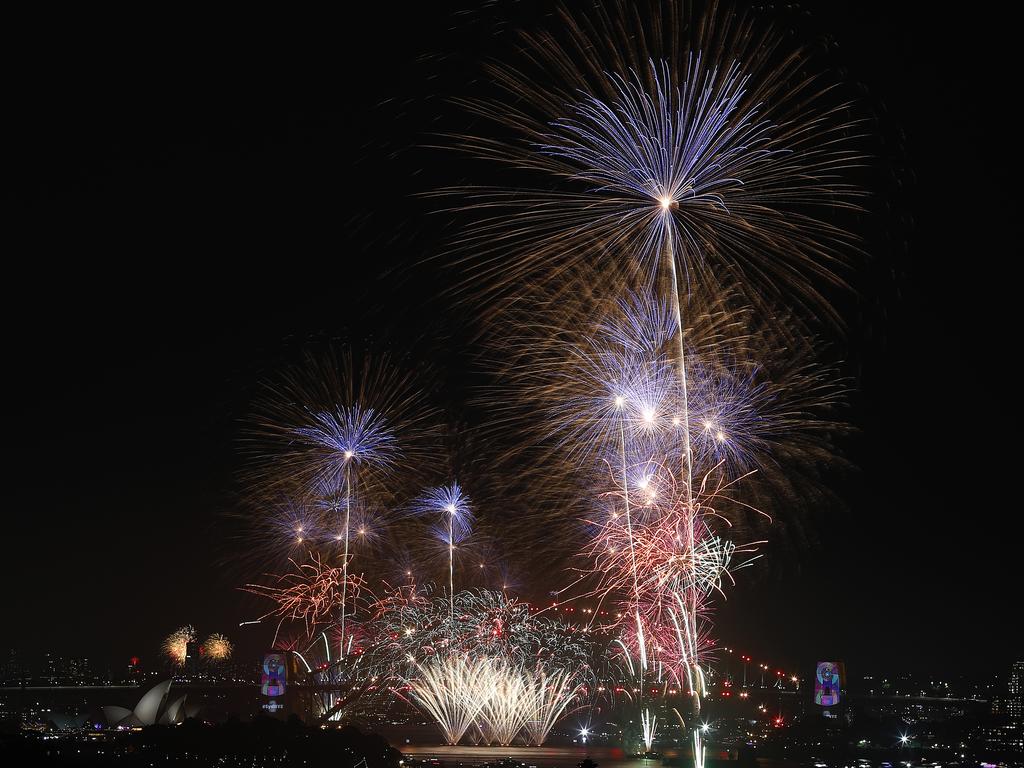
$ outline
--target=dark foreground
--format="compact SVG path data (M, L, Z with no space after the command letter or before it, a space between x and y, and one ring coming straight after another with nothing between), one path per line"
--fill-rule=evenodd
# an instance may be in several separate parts
M327 730L307 727L296 720L290 722L262 719L247 723L234 721L215 726L190 720L177 727L154 726L134 731L101 731L69 733L34 731L0 734L0 766L123 766L127 768L183 765L200 767L327 766L334 768L576 768L691 768L691 756L673 750L649 760L623 754L621 749L604 746L486 747L403 744L403 753L390 746L384 736L364 733L353 727ZM816 751L786 750L787 756L743 750L725 760L725 754L708 757L705 768L989 768L1022 766L1017 755L992 763L966 757L938 759L905 749L898 755L859 755L846 751L827 750L819 746Z
M258 768L264 766L330 766L334 768L361 766L368 768L400 768L402 755L379 736L365 734L352 727L335 730L309 728L297 722L258 720L251 723L229 722L215 727L188 720L179 727L152 726L133 732L101 732L60 736L47 733L26 733L0 736L0 766L56 765L65 766L121 766L125 768L184 765Z

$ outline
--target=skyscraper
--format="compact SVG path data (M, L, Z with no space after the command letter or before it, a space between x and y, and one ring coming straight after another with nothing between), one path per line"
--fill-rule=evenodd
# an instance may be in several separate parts
M1024 661L1018 661L1013 664L1007 689L1007 697L1006 712L1010 721L1016 723L1024 723Z

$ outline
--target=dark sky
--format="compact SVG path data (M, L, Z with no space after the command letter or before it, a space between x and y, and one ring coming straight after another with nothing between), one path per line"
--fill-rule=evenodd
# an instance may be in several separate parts
M491 46L480 28L537 21L542 5L498 3L472 15L381 3L352 17L96 16L28 18L13 32L21 41L6 105L16 204L5 251L7 493L4 543L5 646L91 655L119 663L132 653L151 658L161 637L182 622L229 633L250 651L266 640L235 629L254 610L234 588L246 575L233 562L238 526L226 515L235 505L238 428L257 382L309 338L373 336L371 318L386 317L390 333L419 333L438 311L442 283L397 281L390 272L439 251L451 223L413 194L453 180L448 157L419 148L428 132L452 119L443 97L457 95ZM792 666L827 657L846 659L853 672L904 667L1002 670L1024 650L1011 622L1021 524L1009 490L1015 487L1016 368L1010 266L1019 247L1009 194L1016 136L1007 23L963 9L954 15L872 0L866 3L807 5L806 29L833 39L832 64L871 120L872 198L864 227L872 262L857 271L850 337L837 343L858 386L849 415L859 434L846 448L858 471L838 489L849 509L812 518L820 549L784 554L760 575L747 572L717 616L721 637L757 657ZM458 368L464 350L450 348L445 364Z

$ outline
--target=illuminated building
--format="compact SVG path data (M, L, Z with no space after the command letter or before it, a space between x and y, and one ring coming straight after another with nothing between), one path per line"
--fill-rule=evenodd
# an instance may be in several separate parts
M1013 664L1007 689L1006 713L1011 723L1024 724L1024 661L1018 661Z
M197 708L186 707L186 694L172 700L168 700L172 680L166 680L154 686L140 698L133 710L118 706L103 706L102 712L108 726L121 728L150 726L155 724L172 725L180 723L187 717L195 715Z

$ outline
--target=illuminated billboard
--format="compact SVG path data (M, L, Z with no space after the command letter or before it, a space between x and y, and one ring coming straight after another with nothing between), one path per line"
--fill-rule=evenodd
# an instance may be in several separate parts
M260 694L267 699L261 702L261 709L270 714L284 713L285 705L283 699L287 685L287 655L283 653L268 653L263 656L260 679Z
M839 704L840 700L843 672L843 666L841 662L824 661L817 663L815 677L815 690L814 699L816 704L825 707L831 707Z

